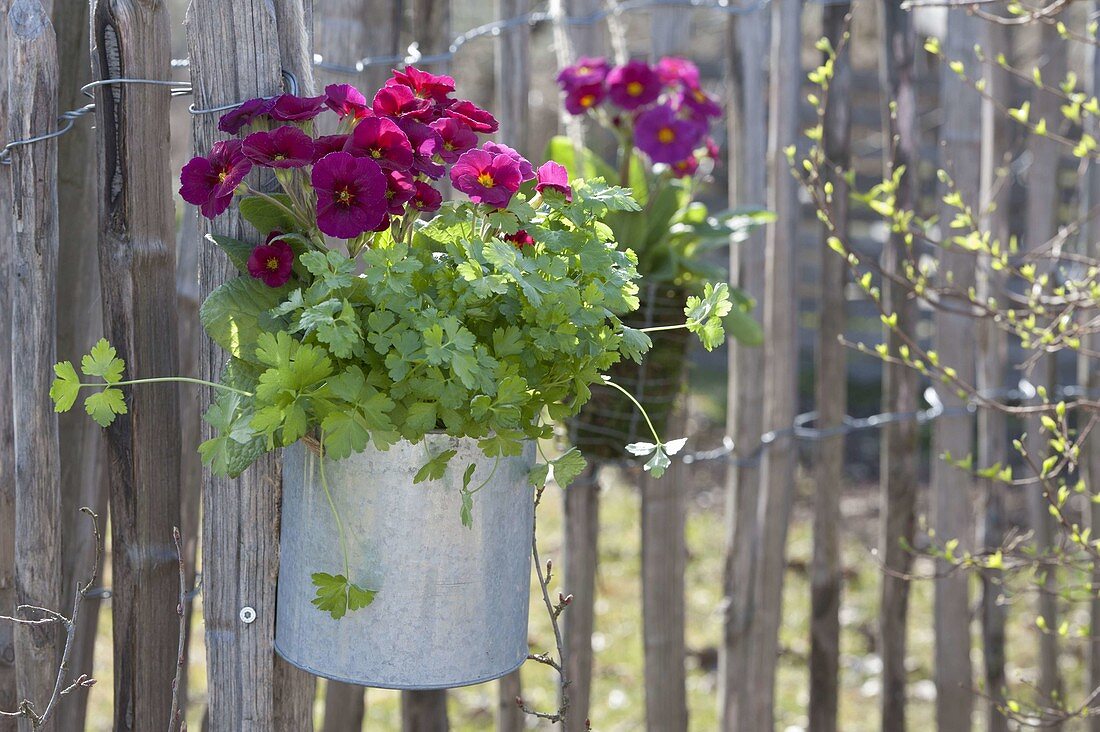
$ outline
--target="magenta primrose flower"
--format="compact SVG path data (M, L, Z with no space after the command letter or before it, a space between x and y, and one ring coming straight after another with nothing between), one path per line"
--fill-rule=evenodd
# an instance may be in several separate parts
M504 240L512 243L518 248L522 250L525 247L535 245L535 241L527 231L523 229L521 229L513 234L504 235Z
M455 189L466 194L475 203L483 203L499 208L505 208L522 183L520 167L516 160L506 154L497 154L484 150L474 149L464 153L451 168L450 177Z
M203 216L212 219L224 212L231 203L234 191L251 169L253 164L243 154L241 140L232 139L214 143L208 155L204 157L195 157L184 166L180 174L181 186L179 192L182 198L189 203L199 206Z
M388 204L387 212L392 215L402 215L405 206L415 195L416 189L414 176L406 172L394 170L387 173L387 187L386 196Z
M671 166L672 171L674 176L679 178L690 177L698 170L699 162L695 155L693 154L683 160L675 162Z
M566 110L572 115L580 115L599 105L607 96L607 89L602 83L573 87L567 91L565 99Z
M408 169L413 161L413 151L409 139L394 120L381 117L368 117L360 122L355 128L345 146L344 151L360 157L370 157L381 167L389 169Z
M613 68L607 75L608 94L612 102L624 110L633 110L655 101L661 93L662 83L655 70L643 61L632 61L622 66Z
M564 195L566 201L572 202L572 191L568 179L568 172L565 167L553 161L548 161L537 169L537 177L536 192L541 193L545 190L554 190Z
M669 105L659 105L640 114L635 123L635 145L655 162L672 164L690 156L703 137L706 128L696 122L689 120L679 119Z
M382 87L375 95L372 108L375 115L399 118L410 117L417 120L430 121L434 114L433 104L431 100L416 96L413 90L403 85L392 85Z
M317 196L317 225L322 232L336 238L350 239L375 228L387 214L387 178L377 163L370 158L353 156L349 153L341 151L327 154L315 164L312 171L312 184Z
M268 113L271 118L278 121L304 121L311 120L320 114L325 107L326 99L325 95L313 97L300 97L290 94L283 94L275 99L273 105Z
M423 181L415 181L415 193L409 204L410 207L421 212L434 212L440 208L442 201L442 194L432 186Z
M474 132L487 133L495 133L499 128L499 123L492 114L467 100L458 100L444 110L444 115L462 122Z
M609 70L609 65L606 59L601 57L580 57L575 64L566 67L557 75L557 81L560 87L567 93L579 87L595 85L601 85L606 78Z
M712 95L700 88L687 86L679 99L681 108L686 109L692 117L703 120L720 117L723 112L720 102Z
M270 132L262 131L253 133L244 139L242 149L245 156L254 163L262 166L276 168L293 168L306 166L314 161L314 140L297 127L290 125L283 125Z
M349 84L331 84L325 87L325 105L332 110L342 119L349 116L359 119L369 116L372 112L364 95L355 87Z
M218 129L229 134L235 134L255 120L268 114L274 103L274 99L255 98L244 102L239 106L223 115L219 120Z
M435 75L421 70L412 66L407 66L403 71L394 69L392 78L385 83L389 86L394 85L400 85L410 88L417 97L424 99L432 99L438 102L446 101L447 95L455 91L455 82L452 77L444 75Z
M261 280L270 287L280 287L286 284L291 277L294 258L293 252L289 244L283 240L272 241L276 236L281 236L281 232L275 231L269 235L266 243L255 247L248 260L247 267L251 277Z
M350 134L322 135L313 141L314 149L312 162L317 163L315 162L329 153L343 150L343 149L350 137Z
M509 146L491 141L487 141L482 147L483 150L494 154L505 155L516 161L519 166L520 173L522 181L531 180L535 178L535 172L532 164L517 151Z
M699 71L696 65L689 60L679 57L662 57L656 65L656 71L662 83L671 86L681 85L685 87L698 88L700 79Z
M433 179L438 179L444 174L445 168L434 160L435 156L440 150L442 146L442 138L431 126L408 117L397 119L398 125L408 138L413 152L412 170L424 174Z
M454 163L462 153L475 147L478 140L477 135L464 124L455 119L447 117L432 122L430 126L440 136L441 144L438 152L443 161L447 163Z

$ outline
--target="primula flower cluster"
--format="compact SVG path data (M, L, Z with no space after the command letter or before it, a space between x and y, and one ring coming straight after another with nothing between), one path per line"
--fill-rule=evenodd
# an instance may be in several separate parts
M613 68L605 58L582 58L559 73L557 81L564 94L564 104L569 113L575 115L592 114L656 163L667 164L674 175L684 177L693 175L698 168L700 155L714 156L715 146L709 135L710 121L723 113L719 101L701 87L698 68L689 60L667 56L653 65L637 60Z
M408 67L397 71L371 99L349 84L330 84L322 95L308 98L285 94L272 98L249 100L222 116L218 129L244 138L217 142L206 156L193 158L181 171L181 196L211 220L226 211L235 196L260 196L295 222L295 231L285 234L275 233L255 249L247 267L251 275L275 288L286 284L293 275L294 252L285 237L304 237L323 249L325 236L345 240L350 254L370 245L377 232L389 231L395 239L407 239L419 215L439 210L443 199L437 183L447 174L454 188L475 203L505 209L523 183L536 179L540 194L547 187L571 197L567 176L560 165L537 172L528 160L508 146L487 140L479 147L479 135L496 133L499 124L492 114L467 100L453 98L455 79ZM256 166L271 169L283 191L277 195L253 189L244 179ZM337 119L336 134L315 135L316 120L327 113Z

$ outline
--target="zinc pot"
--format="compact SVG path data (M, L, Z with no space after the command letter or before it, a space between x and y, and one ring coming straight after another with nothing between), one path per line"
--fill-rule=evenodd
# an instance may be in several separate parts
M310 603L316 592L310 578L314 572L344 573L337 527L320 481L319 458L315 451L300 442L284 450L282 515L275 648L286 661L317 676L365 686L411 690L448 688L484 682L509 674L526 660L534 505L527 475L534 462L535 444L526 444L521 457L502 457L493 472L494 458L485 457L473 439L430 434L420 443L399 442L385 452L370 447L343 460L325 460L325 477L334 502L345 525L352 583L377 591L373 603L336 620ZM449 449L456 451L442 479L414 484L412 478L428 457ZM473 496L472 527L461 524L463 474L471 463L476 465L471 487L483 485Z

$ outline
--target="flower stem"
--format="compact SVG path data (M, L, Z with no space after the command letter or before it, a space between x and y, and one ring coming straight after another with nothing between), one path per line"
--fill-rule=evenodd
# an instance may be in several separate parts
M624 135L621 151L620 170L619 168L620 185L623 187L629 187L629 179L630 167L633 156L633 151L634 147L632 135Z
M110 383L90 383L80 382L79 387L111 387L157 383L175 382L180 383L188 383L206 386L225 391L233 392L250 398L254 393L218 383L190 377L156 377L121 381Z
M616 389L625 395L638 409L644 418L657 444L662 445L664 444L657 432L648 414L645 409L630 392L607 377L604 377L604 384Z
M322 431L319 446L319 471L321 484L337 527L343 558L345 579L351 583L348 549L343 523L334 502L328 485L325 471L324 432Z

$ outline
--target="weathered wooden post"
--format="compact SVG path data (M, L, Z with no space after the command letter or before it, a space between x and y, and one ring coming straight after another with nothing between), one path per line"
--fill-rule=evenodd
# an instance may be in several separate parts
M759 464L753 460L729 465L726 478L726 520L723 586L723 638L719 654L718 704L721 730L731 732L739 729L748 703L750 675L748 671L755 603L754 591L759 560L757 519L759 495ZM731 81L728 120L729 200L734 207L765 206L767 141L764 68L768 45L765 20L760 10L750 14L729 16L728 59ZM734 457L744 458L757 444L763 431L762 389L764 371L763 350L730 340L728 359L727 432L737 448ZM760 305L764 300L764 229L756 229L744 242L730 247L729 262L731 281Z
M769 431L790 428L796 413L798 361L795 272L798 207L794 181L783 149L797 142L799 93L802 77L800 56L802 0L779 0L772 3L772 29L770 111L768 143L769 170L768 206L778 219L768 229L766 244L764 319L764 428ZM794 495L797 449L790 434L773 442L765 453L761 469L759 518L761 559L757 588L757 611L750 668L753 689L748 718L753 728L763 732L774 727L774 690L786 555L787 530Z
M94 127L83 119L58 140L58 207L65 214L59 217L59 249L57 279L57 349L60 359L71 359L88 352L103 332L97 253L97 209ZM107 517L107 480L103 430L78 409L59 416L59 464L61 488L62 562L62 608L71 609L78 582L86 577L89 559L95 556L95 540L92 523L78 509L87 505L103 518ZM80 90L90 80L89 47L89 6L88 0L54 0L52 16L58 41L59 69L59 109L75 110L90 101ZM94 604L81 611L70 657L70 668L77 673L91 672L99 615ZM60 729L83 730L89 694L74 694L56 709Z
M400 47L400 28L404 2L388 0L333 0L325 3L314 16L314 49L324 62L340 65L353 66L357 60L367 56L394 56ZM361 729L365 713L364 687L330 680L326 684L323 732L338 732ZM362 90L369 102L371 93L382 85L390 73L390 65L376 65L365 69L355 76L319 70L318 87L333 83L352 83ZM334 130L335 124L327 118L317 122L332 124Z
M934 601L936 708L937 726L943 732L964 732L970 730L973 704L968 581L967 573L953 573L936 580ZM946 453L960 459L972 453L974 445L972 420L968 414L941 417L933 424L932 523L938 542L958 539L961 552L973 550L973 529L971 503L971 475L940 458ZM953 176L955 185L941 195L957 189L971 209L979 203L973 196L980 189L981 155L981 101L947 65L942 65L940 93L945 116L941 132L941 166ZM967 383L975 383L975 330L970 313L936 311L934 345L942 362L957 370L959 378ZM944 44L945 55L972 65L974 39L979 37L981 20L967 13L951 13ZM940 273L951 273L954 287L964 292L975 285L974 258L956 245L940 251ZM965 405L948 385L937 390L946 409L956 409ZM945 203L941 207L941 221L948 223L958 211ZM945 237L953 236L953 230L946 229ZM942 572L948 566L941 562L938 566Z
M641 563L646 723L652 729L686 729L689 722L686 697L684 575L687 559L685 536L685 494L688 489L686 467L677 459L664 479L657 480L644 473L639 480L641 499ZM650 12L651 28L651 54L654 61L663 56L681 54L690 46L691 13L680 9L655 9ZM682 400L671 423L682 426L687 422L686 400ZM667 388L679 389L679 383Z
M901 421L889 424L882 430L880 473L881 507L879 556L884 566L879 613L879 645L883 663L881 707L882 729L905 729L906 670L905 663L909 582L905 577L912 559L903 542L912 545L915 523L917 432L915 422ZM895 194L898 208L911 209L915 200L914 163L917 139L913 68L915 37L910 14L901 8L901 0L892 0L881 5L880 28L884 48L879 69L884 96L885 163L889 175L905 166ZM917 405L917 382L915 373L904 365L884 364L882 392L884 412L913 412ZM917 315L904 289L883 281L883 307L896 315L900 331L913 334ZM905 236L893 233L883 249L882 266L887 273L901 273L906 256ZM891 352L896 352L901 340L889 330L885 337Z
M812 596L809 720L811 728L817 732L835 732L837 727L840 636L839 614L842 585L840 546L841 513L840 500L843 492L845 439L842 433L819 441L816 452L811 590ZM839 429L847 410L847 372L846 347L840 342L845 326L847 263L826 245L821 247L820 295L815 394L817 413L816 426L820 429ZM822 146L827 160L839 170L847 170L850 161L851 75L850 50L846 48L836 57L823 122ZM835 49L841 47L851 3L836 3L823 8L823 33ZM833 195L833 220L837 228L834 236L846 239L848 232L848 186L844 176L830 173L829 178L835 187Z
M1003 184L999 172L1005 163L1005 154L1008 150L1008 121L992 100L1008 101L1011 77L996 60L1002 52L1011 57L1010 30L996 23L984 23L982 33L982 45L987 61L982 67L990 97L981 100L981 227L1003 243L1009 242L1008 186ZM986 706L988 732L1008 732L1008 720L998 709L1004 705L1005 669L1005 628L1007 611L1003 601L1002 574L995 569L982 572L982 646L985 686L989 699ZM976 385L984 393L1004 387L1007 358L1007 337L997 324L987 318L977 322L976 340L978 351ZM1007 487L994 479L980 479L982 501L978 546L984 550L994 551L1002 545L1007 529L1004 494ZM982 467L1006 463L1008 454L1006 414L998 409L980 409L977 416L977 464ZM992 269L990 255L981 255L978 260L976 290L979 301L1002 291L1005 277ZM1098 721L1094 732L1100 732Z
M256 732L309 730L312 680L274 656L275 580L278 567L279 505L281 478L278 456L267 455L237 479L221 479L203 471L203 587L205 629L208 655L209 725L214 732ZM278 93L282 88L279 32L274 5L263 0L243 0L230 6L219 0L192 0L186 15L195 108L208 109L258 96ZM203 295L237 273L223 254L197 240L186 245L200 247L199 274L200 290ZM209 231L253 242L257 236L233 209L206 227ZM217 130L218 114L195 114L194 133L196 150L204 151L224 135ZM204 337L200 376L217 380L226 356Z
M176 649L177 564L172 547L172 528L179 525L179 453L178 388L170 383L131 389L128 410L108 430L112 548L112 619L114 642L115 730L147 730L163 724L170 716ZM132 376L158 376L178 373L174 259L174 213L171 199L168 125L170 90L163 85L109 84L96 87L99 190L99 254L106 336L117 349ZM95 1L92 12L93 43L92 59L98 80L121 78L168 79L170 48L168 9L162 3Z
M599 489L597 465L592 464L570 486L564 496L564 527L562 587L575 598L562 617L565 648L563 658L569 686L569 706L564 729L568 732L583 731L589 710L592 673L592 657L591 638L594 625L595 579L598 559ZM550 9L555 16L554 39L558 66L563 67L579 57L599 55L603 46L599 29L594 25L568 23L567 19L589 16L603 5L599 0L551 0ZM562 121L576 145L582 139L583 125L578 118L570 117L562 110Z
M14 429L11 410L0 408L0 607L11 609L15 604L15 504ZM12 278L15 249L12 213L10 165L0 165L0 314L0 345L11 344L11 305L14 287ZM0 709L15 709L18 701L16 686L14 628L9 622L0 626ZM9 25L7 21L10 0L0 0L0 48L6 49L0 55L0 123L0 131L5 139L9 131L8 72L8 41ZM12 400L12 383L11 358L0 359L0 404L10 404ZM17 727L17 719L0 717L0 732L14 732Z
M14 437L15 475L15 602L53 609L61 604L61 569L60 504L57 420L48 394L55 360L56 286L58 235L56 138L14 148L11 152L11 183L14 256L12 262L11 319L12 416L16 429ZM54 32L47 13L38 0L12 0L7 16L8 110L7 138L15 141L55 131L57 122L57 58ZM17 625L14 633L18 698L44 704L52 693L63 632L58 624ZM57 731L56 720L42 729Z
M1061 150L1059 144L1045 136L1030 133L1026 142L1031 161L1027 173L1026 198L1026 217L1022 247L1026 251L1041 249L1057 232L1057 179ZM1056 571L1047 571L1038 598L1038 615L1044 619L1047 630L1039 632L1039 692L1048 697L1063 691L1058 663L1059 651L1058 626L1058 592ZM1039 24L1039 43L1033 61L1041 70L1042 77L1055 85L1065 79L1067 68L1067 45L1054 26ZM1028 517L1037 550L1043 551L1053 546L1056 523L1049 513L1049 504L1043 483L1038 481L1027 487ZM1042 119L1053 126L1060 118L1061 99L1054 93L1036 87L1032 90L1031 115L1033 120ZM1039 417L1025 419L1025 447L1032 462L1039 467L1049 452L1048 437L1042 433ZM1043 354L1026 377L1038 387L1052 383L1054 360Z
M533 154L529 147L530 26L525 23L502 31L497 47L495 69L497 97L496 108L500 125L500 140L527 156ZM498 705L497 724L498 732L520 732L526 723L525 716L514 699L522 697L521 671L517 670L500 680L498 687ZM530 0L497 0L498 17L503 20L524 16L530 11Z

